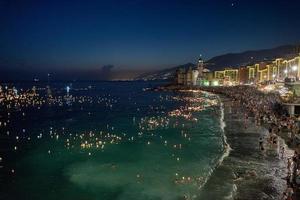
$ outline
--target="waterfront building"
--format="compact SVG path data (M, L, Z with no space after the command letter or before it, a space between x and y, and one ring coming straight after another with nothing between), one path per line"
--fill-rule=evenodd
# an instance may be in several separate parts
M283 62L285 65L285 71L286 77L291 78L296 78L294 79L299 80L300 74L300 53L299 55L289 59L283 61Z
M276 65L275 67L272 61L264 61L262 62L247 66L248 72L248 83L261 83L270 81L274 81L276 78L277 70L278 72Z
M204 71L203 74L203 80L210 81L214 79L214 72L208 71Z
M284 105L287 109L289 114L292 115L299 115L300 113L300 83L299 79L300 67L300 54L298 54L298 55L282 61L283 67L284 68L285 86L292 94L291 98L284 102Z
M225 75L225 71L224 70L220 70L218 71L214 71L214 78L219 79L224 79Z
M203 81L203 73L208 71L210 70L205 69L204 66L204 62L202 58L200 57L198 61L197 65L194 69L192 66L187 69L181 68L177 70L176 71L176 76L175 80L176 84L180 85L193 86L200 85Z
M255 68L257 73L257 80L256 80L258 83L265 82L269 80L268 77L269 71L268 71L269 69L266 62L262 62L255 64Z
M300 78L300 54L294 55L289 55L282 58L277 58L273 60L265 60L261 62L257 63L249 64L249 65L236 68L226 68L223 70L219 70L211 72L208 69L204 68L204 63L201 57L196 67L190 67L187 69L181 68L176 71L176 84L181 85L195 86L196 85L206 85L204 86L215 85L218 81L218 85L254 84L262 84L276 82L284 82L287 80L294 81L298 81Z
M250 73L253 78L253 81L256 83L260 83L267 80L267 73L268 75L266 64L263 62L259 63L257 63L251 66L250 69L253 72L251 73ZM253 75L254 73L254 77Z
M272 71L276 72L275 74L275 76L276 74L275 79L280 82L283 82L286 76L286 72L285 74L286 69L286 65L284 63L284 59L282 58L278 58L276 59L272 62L273 64L273 68L276 68Z
M248 84L249 82L249 78L248 80L249 75L249 71L247 67L241 67L237 70L240 70L238 71L238 75L239 79L238 80L239 84Z
M256 70L255 69L255 65L249 65L247 66L248 72L248 81L249 83L253 83L256 82L257 76Z
M198 73L198 78L201 78L199 79L203 78L204 64L204 62L202 58L201 59L201 55L200 54L200 58L199 58L197 67Z
M199 76L200 72L199 74L199 70L194 70L196 69L192 70L192 83L191 81L192 85L196 86L194 85L197 85L197 83Z
M286 107L289 114L290 115L300 115L300 83L296 81L297 82L285 82L285 86L292 94L290 98L283 102L283 105Z
M230 68L226 68L223 70L215 71L214 74L214 78L219 80L224 83L222 84L224 85L233 85L238 84L239 70L237 69Z

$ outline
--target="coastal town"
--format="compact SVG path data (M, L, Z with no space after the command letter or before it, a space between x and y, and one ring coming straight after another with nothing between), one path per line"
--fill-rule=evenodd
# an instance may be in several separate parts
M247 65L248 66L230 67L226 67L222 70L211 71L205 67L205 64L202 58L199 58L198 62L196 67L191 67L187 69L179 68L176 72L175 83L179 85L194 86L228 86L241 85L268 84L281 82L282 83L287 81L292 82L298 81L300 76L300 53L296 53L287 55L282 58L276 58L273 60L264 60L260 62Z
M287 186L286 190L283 194L282 199L299 199L300 173L300 138L299 134L300 94L300 83L299 79L300 71L300 54L296 54L292 56L290 55L283 58L278 58L268 61L264 61L250 65L233 68L226 68L223 70L211 71L205 67L202 58L200 58L196 68L178 69L174 80L175 84L171 84L170 88L177 90L196 90L205 91L220 95L225 98L229 98L235 105L241 108L243 121L251 121L255 123L255 126L263 126L267 131L267 135L258 138L258 143L259 149L264 153L268 147L275 148L278 152L278 156L286 162L287 174L285 178ZM278 144L278 137L284 139L289 148L294 149L294 154L290 156L285 156L285 147ZM245 129L249 128L245 125Z
M71 153L80 151L88 157L93 157L98 151L103 152L112 145L120 145L128 143L140 142L149 147L155 144L155 132L175 128L182 129L179 135L183 138L181 142L171 143L172 139L160 135L160 144L174 151L186 149L185 140L189 143L195 141L188 129L183 129L190 124L202 123L197 114L208 111L216 113L216 108L224 103L226 108L224 120L230 120L233 114L228 111L238 109L235 113L239 113L239 124L233 121L229 122L229 126L237 126L240 132L237 138L254 128L257 135L254 151L264 156L268 157L270 153L275 151L278 159L274 162L284 163L285 169L275 168L285 174L280 177L287 183L278 195L283 199L294 200L299 199L300 171L300 156L299 115L300 99L299 92L300 84L298 76L300 67L300 54L290 59L277 58L268 64L261 62L252 66L214 71L209 71L201 57L196 68L178 69L173 83L166 86L157 85L159 89L180 92L176 95L162 97L163 92L155 92L159 95L159 102L173 102L184 103L183 105L165 112L165 108L149 105L150 111L157 113L139 118L138 115L134 115L131 120L133 125L138 128L137 135L116 131L115 125L108 123L104 128L74 133L67 127L47 127L47 131L42 131L35 135L26 134L31 130L25 124L30 122L35 113L48 116L47 110L51 108L65 112L71 108L85 113L90 119L94 114L94 110L90 110L91 105L95 110L100 106L102 110L113 111L123 99L114 97L110 93L93 96L87 94L96 90L93 84L82 87L73 87L69 84L62 87L51 87L52 83L45 83L33 82L32 87L23 88L12 83L3 83L0 87L0 103L1 111L0 130L5 140L12 140L11 144L7 147L7 151L17 153L22 151L25 144L34 143L49 139L58 142L62 141L64 148ZM190 184L205 185L206 181L200 176L184 175L177 170L172 181L177 185L185 185ZM252 167L241 174L234 174L233 183L243 182L244 179L255 179L260 175L258 170ZM223 143L225 157L216 164L215 169L228 155L230 160L230 151L240 151L240 147L236 147L224 138ZM5 165L9 158L5 155L0 155L0 165L13 177L20 171L15 166L9 167ZM56 147L51 146L44 151L47 156L54 156ZM179 163L182 159L179 154L174 154L170 157ZM136 175L138 184L144 174L138 171ZM116 169L118 164L111 164L111 168ZM22 125L17 132L13 127ZM184 199L189 199L188 195L184 194ZM150 92L143 89L144 95ZM134 99L130 99L131 103L135 104ZM85 95L77 95L82 93L88 93ZM141 112L139 107L136 112ZM227 133L225 128L225 138Z
M202 87L235 86L240 85L256 86L258 90L265 92L277 92L279 93L283 104L286 108L289 114L293 115L296 114L300 114L300 84L299 80L300 74L300 56L299 52L294 54L285 56L284 58L278 58L268 61L263 61L251 65L234 68L226 68L223 70L211 71L205 67L204 61L200 57L196 68L191 67L186 70L181 68L176 71L174 82L176 86L195 87L193 88Z
M210 72L200 57L196 68L182 69L177 70L174 83L166 86L157 86L163 90L171 90L184 95L160 97L161 102L166 101L181 102L185 105L166 112L160 111L167 116L153 115L141 117L133 116L132 121L133 125L138 127L139 131L136 136L125 133L116 133L115 126L108 123L104 129L96 130L87 130L83 132L74 134L65 127L48 127L49 131L43 131L37 134L35 139L33 135L27 135L28 130L25 126L20 129L20 133L14 131L14 126L19 126L20 121L28 121L33 112L49 115L44 112L51 107L59 110L78 109L85 112L88 117L93 116L93 110L88 110L90 106L96 107L100 106L111 111L115 108L122 99L114 97L109 94L104 94L95 96L75 94L85 92L92 92L96 89L93 85L77 88L73 88L68 85L61 88L50 87L51 83L47 82L45 87L35 86L39 82L34 82L31 88L24 88L16 86L12 83L5 83L0 86L0 106L3 111L1 112L0 129L7 138L12 138L14 142L9 147L12 152L16 153L23 149L24 144L41 141L46 138L56 141L63 140L64 148L71 152L81 151L85 153L87 157L91 157L99 151L103 152L107 148L112 145L118 145L128 142L142 142L147 146L153 145L154 141L150 138L156 135L152 133L164 129L176 128L187 126L188 123L196 124L201 122L196 114L209 110L213 111L223 101L229 100L233 105L231 109L239 109L241 126L239 131L244 132L254 127L263 127L265 134L257 137L257 144L255 151L267 156L269 151L276 151L280 162L284 162L286 167L286 176L280 177L286 181L286 186L280 195L284 199L295 199L299 198L300 172L300 166L299 106L298 76L300 65L300 56L296 56L288 60L278 58L267 65L262 62L251 66L234 69L227 69ZM207 182L200 177L188 175L180 177L176 171L174 180L175 184L181 185L197 183L201 185ZM183 150L186 146L181 142L171 144L170 139L164 138L161 134L162 146L169 146L173 149ZM257 171L252 168L243 175L235 175L234 182L238 182L247 177L253 179L258 176ZM4 164L8 158L0 154L0 162L12 177L19 171L13 167L9 168ZM225 154L230 156L230 151L240 151L224 139ZM188 142L194 141L188 131L181 131L181 137ZM46 150L47 156L53 156L55 152L54 146ZM175 154L171 156L176 162L180 162L182 158ZM160 108L149 105L151 110L157 112ZM143 173L139 172L136 176L139 182ZM231 115L226 110L225 121ZM178 118L187 122L179 123ZM117 164L112 164L112 169L116 168ZM151 137L147 136L147 132L151 132ZM282 144L281 140L285 141L286 146ZM257 130L260 135L262 130ZM214 95L220 95L220 99Z
M132 119L132 124L140 129L136 136L125 133L115 133L114 125L107 124L105 128L100 130L87 130L81 133L72 134L64 127L49 127L49 131L44 131L36 135L36 139L26 134L28 130L22 126L21 133L14 132L13 128L22 120L29 121L28 116L33 115L32 111L42 114L50 108L65 110L72 108L84 111L87 116L92 116L94 111L87 109L91 106L105 106L101 109L113 110L122 99L113 97L109 94L94 97L89 95L74 95L77 93L94 91L94 86L90 85L79 88L72 88L68 85L62 88L52 88L48 85L41 87L23 88L17 87L12 84L3 84L0 88L0 105L2 109L2 117L0 121L0 129L7 138L12 137L14 141L10 147L12 152L19 152L24 144L34 141L39 141L43 138L50 138L55 141L63 140L64 146L69 152L79 149L89 157L97 154L97 150L102 152L111 145L119 145L127 142L142 141L147 147L155 142L150 138L156 136L152 133L162 129L178 128L189 123L195 124L201 122L196 114L213 108L212 112L223 101L229 100L234 105L231 109L239 109L240 121L243 126L238 128L243 132L253 128L263 127L265 135L257 137L257 146L255 150L263 155L275 150L280 162L284 162L286 167L286 176L280 177L286 181L286 187L280 195L284 199L294 200L299 197L300 173L300 164L299 107L298 84L299 60L300 56L297 56L289 60L276 59L272 64L268 64L262 73L257 63L254 68L248 67L247 78L242 83L239 78L244 71L240 73L240 69L234 69L234 73L228 73L228 70L210 72L204 65L203 59L199 59L197 68L189 68L186 72L182 69L178 70L173 84L165 86L157 86L163 90L171 90L184 95L160 97L161 102L165 101L184 102L186 106L181 106L165 113L163 108L154 107L149 105L151 110L156 112L161 109L161 114L139 118L135 115ZM194 180L198 184L206 183L201 177L185 176L179 177L176 171L174 184L193 184ZM234 182L238 182L246 176L255 179L258 175L256 171L252 169L244 175L235 175ZM174 149L184 149L185 145L181 143L170 144L170 139L166 139L160 136L164 146L170 146ZM224 145L226 156L230 155L230 151L238 151L224 139ZM193 140L188 132L181 131L181 137L189 142ZM269 73L270 68L277 74L269 76L270 80L260 79ZM18 171L13 167L6 169L13 177ZM50 156L54 155L55 149L51 147L45 151ZM0 155L0 163L4 163L8 158ZM182 160L179 156L172 155L178 163ZM138 183L143 173L137 173ZM230 116L226 111L225 120ZM187 122L179 123L178 118ZM147 136L147 132L152 132L151 137ZM116 169L116 164L112 164L112 168ZM281 143L282 138L287 146ZM276 63L283 64L276 67ZM213 95L220 95L220 99ZM163 113L167 116L158 116ZM218 74L224 74L216 78ZM141 108L137 108L138 113ZM261 130L257 133L261 135ZM293 151L293 154L287 153Z
M300 0L175 0L70 1L66 0L21 1L13 0L0 0L0 125L0 200L233 200L300 200Z

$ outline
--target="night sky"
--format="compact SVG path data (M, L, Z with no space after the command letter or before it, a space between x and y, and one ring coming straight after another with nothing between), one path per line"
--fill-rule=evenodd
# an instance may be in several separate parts
M292 0L242 0L238 1L222 0L191 1L187 0L179 1L146 1L141 0L121 1L108 0L104 1L83 1L71 0L67 1L43 0L30 1L12 0L0 0L0 69L5 70L16 69L26 71L72 71L76 72L101 69L103 65L111 65L120 70L135 71L151 70L168 67L195 61L200 53L207 59L220 54L232 52L238 52L253 49L269 48L285 44L294 44L300 42L300 1Z

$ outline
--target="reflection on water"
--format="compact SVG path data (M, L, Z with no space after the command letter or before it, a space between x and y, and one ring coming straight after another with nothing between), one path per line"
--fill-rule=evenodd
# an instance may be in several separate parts
M21 90L21 85L16 86L20 95L17 99L6 100L2 102L3 109L1 121L1 144L4 148L1 152L1 178L1 185L3 198L53 199L161 199L196 198L201 192L201 188L224 153L223 134L219 121L220 113L216 97L206 93L179 92L179 93L142 91L150 84L142 82L100 82L98 83L78 83L69 88L69 93L65 90L66 84L60 83L52 84L51 91L42 85L36 86L33 96L32 90ZM4 107L9 101L11 107Z

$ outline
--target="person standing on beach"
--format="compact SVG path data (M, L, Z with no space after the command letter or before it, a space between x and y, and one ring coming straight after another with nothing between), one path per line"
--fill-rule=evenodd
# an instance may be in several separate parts
M292 161L291 158L288 158L287 162L287 166L288 174L292 173L291 172Z
M280 149L281 159L285 158L284 157L285 151L285 147L283 145Z
M259 139L259 149L262 151L264 151L263 140L263 138L261 136Z
M255 114L255 125L258 126L258 120L259 116L257 112L255 111L254 110Z
M246 112L244 115L244 125L245 129L247 129L247 125L248 115Z
M289 183L284 193L283 194L282 200L293 200L293 196L294 192L292 185Z

